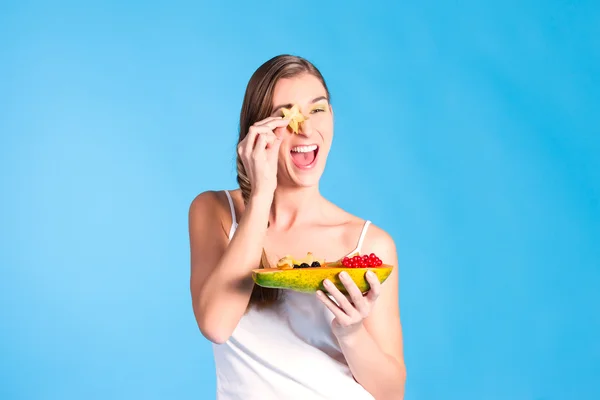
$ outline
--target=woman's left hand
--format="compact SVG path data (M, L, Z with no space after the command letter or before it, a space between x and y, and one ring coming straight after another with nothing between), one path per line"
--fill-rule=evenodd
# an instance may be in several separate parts
M346 272L341 272L339 276L342 283L348 292L348 296L345 296L328 278L324 282L324 287L340 306L334 303L326 294L321 291L317 291L317 296L334 315L335 317L332 322L332 332L339 338L345 337L357 331L362 325L364 319L368 317L380 293L381 284L374 272L368 271L366 275L366 279L370 286L370 289L366 295L363 295L355 283Z

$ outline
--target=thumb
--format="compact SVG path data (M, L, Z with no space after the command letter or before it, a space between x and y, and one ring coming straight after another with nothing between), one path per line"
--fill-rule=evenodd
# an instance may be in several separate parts
M277 159L278 157L279 151L283 141L279 136L277 136L268 151L268 156L272 159Z
M273 143L273 147L272 145L273 152L278 153L279 150L283 142L282 138L280 135L276 135L276 138L274 142Z

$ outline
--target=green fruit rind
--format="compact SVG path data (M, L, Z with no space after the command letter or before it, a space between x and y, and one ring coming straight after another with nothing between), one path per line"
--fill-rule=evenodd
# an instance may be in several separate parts
M285 289L305 293L314 293L318 290L326 291L323 285L323 281L327 279L331 280L342 293L347 294L347 290L339 279L339 273L343 271L347 272L358 287L361 292L366 292L371 288L365 276L367 271L371 270L375 273L381 283L382 283L388 278L394 268L389 265L383 265L378 267L355 268L333 267L323 267L296 269L279 269L275 268L257 269L253 270L252 277L255 283L260 286L268 288Z

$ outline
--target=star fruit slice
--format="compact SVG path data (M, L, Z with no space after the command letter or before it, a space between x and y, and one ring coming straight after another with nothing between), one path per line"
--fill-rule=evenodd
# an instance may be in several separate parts
M285 108L281 108L285 119L290 119L289 125L293 132L297 134L298 132L300 123L301 123L308 119L308 118L303 115L300 111L298 106L294 105L291 109Z

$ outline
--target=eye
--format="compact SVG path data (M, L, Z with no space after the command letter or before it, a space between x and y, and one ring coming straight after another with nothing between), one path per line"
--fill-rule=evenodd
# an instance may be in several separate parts
M312 108L311 113L324 112L325 112L325 109L322 107L318 107L313 109Z

